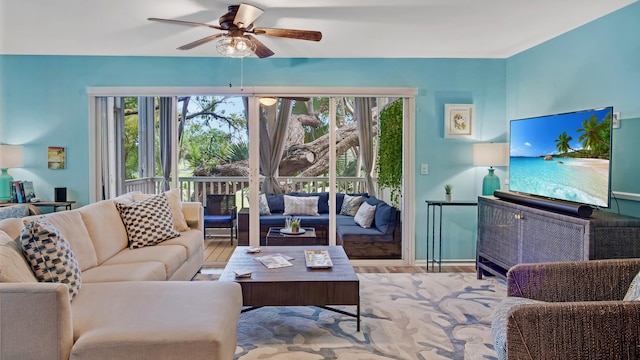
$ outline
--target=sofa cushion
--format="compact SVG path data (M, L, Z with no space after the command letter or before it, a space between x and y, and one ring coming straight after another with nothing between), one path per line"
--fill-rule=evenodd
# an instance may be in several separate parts
M305 215L318 216L318 204L319 198L318 196L300 197L294 196L284 195L284 203L285 207L283 215Z
M72 304L74 344L70 359L110 360L115 359L134 359L142 360L175 358L192 359L233 359L236 350L237 324L242 305L242 295L240 285L234 282L210 281L178 281L172 282L156 281L136 282L89 284Z
M169 205L171 212L175 230L180 232L190 230L185 219L182 209L182 203L180 193L181 189L175 188L165 192ZM138 201L146 199L155 196L154 194L134 194L133 197L134 201Z
M191 258L195 254L201 252L204 246L202 232L194 230L191 230L186 232L182 232L181 236L170 239L160 243L156 246L174 245L178 245L182 246L185 250L185 258L187 259Z
M130 249L134 249L153 245L180 235L174 228L172 216L166 194L163 193L146 199L129 204L124 204L116 203L116 206L119 211L127 233Z
M17 242L12 239L4 232L0 230L0 282L37 282L37 280L33 273L29 264L27 263Z
M343 202L341 207L340 214L343 215L355 216L362 202L363 196L353 196L345 194Z
M167 279L166 268L163 262L155 261L149 261L147 262L137 262L117 264L104 264L87 270L82 272L83 280L83 285L90 283L126 281L163 281Z
M52 224L64 237L70 244L74 254L78 262L81 271L97 266L97 259L95 247L91 241L88 231L82 220L81 214L77 211L62 211L48 214L45 216L48 222ZM24 218L25 224L41 216L41 215Z
M127 246L127 234L124 225L113 200L103 200L90 204L86 205L74 211L79 211L91 237L96 253L98 264L100 264L120 251Z
M321 214L316 216L310 216L304 215L296 216L300 218L300 226L303 227L319 225L327 225L329 220L328 214ZM268 226L280 226L284 227L286 221L287 215L279 214L260 216L260 224ZM353 223L353 217L351 217L351 223Z
M375 227L383 233L387 234L395 228L396 218L396 214L397 212L395 208L389 205L384 202L381 202L376 205L376 211L374 217L374 223Z
M126 264L148 262L159 262L164 264L165 276L163 280L167 280L187 259L185 248L179 245L166 245L164 246L150 246L132 249L126 248L111 258L105 261L103 265Z
M507 297L500 302L496 308L492 322L491 330L494 343L494 347L497 354L497 358L500 360L507 360L507 321L509 313L513 307L518 305L542 303L541 301L518 297Z
M259 215L271 215L271 213L267 199L267 198L266 194L260 194L259 199Z
M284 211L284 199L283 194L266 194L266 197L268 204L271 213L283 213Z
M329 206L328 202L329 198L329 193L327 192L308 193L300 192L293 192L289 194L286 194L292 196L304 197L313 196L317 196L319 197L318 204L318 213L321 214L329 213Z
M10 238L18 240L24 227L23 218L10 218L6 219L0 220L0 230L4 231Z
M41 217L28 223L23 230L20 240L22 251L38 281L41 282L49 282L62 283L67 285L72 299L76 297L80 289L82 280L80 268L69 243L60 232L60 231L47 221L45 217Z
M368 228L363 228L355 223L352 225L340 225L336 230L337 237L342 242L339 244L344 244L344 242L353 241L358 241L370 243L379 242L392 242L394 237L386 235L382 233L374 227Z
M366 202L362 202L354 218L354 222L364 228L368 228L371 227L373 222L376 211L376 205L371 205Z

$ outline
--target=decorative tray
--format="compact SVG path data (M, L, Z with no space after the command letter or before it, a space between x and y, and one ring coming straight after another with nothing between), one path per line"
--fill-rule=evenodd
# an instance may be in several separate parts
M329 254L327 250L305 250L305 262L307 267L313 269L320 269L331 268L333 265Z
M303 234L307 231L301 227L298 232L292 232L291 228L283 228L279 231L283 234L292 235L296 235Z

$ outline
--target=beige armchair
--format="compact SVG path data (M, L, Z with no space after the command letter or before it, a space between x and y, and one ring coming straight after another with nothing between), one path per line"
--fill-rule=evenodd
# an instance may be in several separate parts
M520 264L511 268L507 276L507 298L497 309L492 328L498 359L521 359L640 359L640 301L622 301L632 280L640 270L640 259L621 259L617 260L607 260L529 264ZM526 300L514 305L514 296L541 302L534 302ZM506 341L506 357L504 351Z

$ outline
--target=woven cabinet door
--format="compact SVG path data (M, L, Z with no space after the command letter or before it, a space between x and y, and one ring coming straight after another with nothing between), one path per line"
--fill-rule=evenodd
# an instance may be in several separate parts
M527 212L523 212L522 218L520 219L522 235L521 258L519 262L524 263L532 263L562 261L573 261L588 260L588 243L585 238L585 234L588 221L566 216L549 213L550 217Z
M478 239L477 248L478 256L491 261L506 269L518 263L519 257L519 227L518 218L521 211L511 208L498 205L494 202L488 203L483 199L479 199L478 208Z

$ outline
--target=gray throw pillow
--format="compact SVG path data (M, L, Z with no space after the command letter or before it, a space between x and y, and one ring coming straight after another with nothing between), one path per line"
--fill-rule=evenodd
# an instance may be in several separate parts
M364 228L370 228L373 222L376 211L376 205L371 205L366 202L362 202L354 218L355 223L359 225Z

